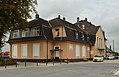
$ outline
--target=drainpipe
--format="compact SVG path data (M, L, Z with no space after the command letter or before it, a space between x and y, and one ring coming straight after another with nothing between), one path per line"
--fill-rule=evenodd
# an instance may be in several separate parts
M44 29L42 29L43 31L43 35L47 41L47 47L46 58L46 67L48 63L48 40L44 33ZM43 27L43 26L42 25L42 27Z
M89 57L91 61L91 47L92 44L90 38L89 39L89 46L90 50L89 51L89 55L90 57Z

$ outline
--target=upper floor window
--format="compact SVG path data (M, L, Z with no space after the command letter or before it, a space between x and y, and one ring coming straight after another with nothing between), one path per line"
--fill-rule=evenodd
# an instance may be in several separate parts
M97 46L98 48L102 48L102 39L98 37L97 38Z
M59 29L55 29L55 35L58 36L59 36Z
M19 30L15 30L14 32L13 30L12 38L18 38L19 36Z
M82 39L84 42L84 34L82 32Z
M78 39L78 32L76 32L76 39Z
M82 29L85 29L85 25L82 25Z
M87 42L89 42L89 36L87 34Z
M69 44L69 49L73 49L73 44Z
M42 32L41 31L40 27L35 27L33 28L32 29L32 36L40 36Z
M30 32L28 28L26 28L26 29L22 31L22 37L29 37L30 36Z

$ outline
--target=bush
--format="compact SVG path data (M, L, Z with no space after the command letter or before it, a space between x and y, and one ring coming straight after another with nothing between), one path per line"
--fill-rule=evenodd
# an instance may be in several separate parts
M5 61L6 61L6 65L12 65L16 64L16 60L12 59L7 59L9 60L2 60L0 61L0 65L4 65L3 66L5 65Z

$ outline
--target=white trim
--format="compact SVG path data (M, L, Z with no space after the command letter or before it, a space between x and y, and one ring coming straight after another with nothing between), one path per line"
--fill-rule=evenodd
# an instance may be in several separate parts
M86 57L86 46L82 46L82 57Z
M22 52L22 58L27 58L27 44L22 44L21 46L22 50L21 54Z
M40 43L33 43L33 58L37 58L40 57Z
M76 45L76 57L80 57L80 45Z
M12 56L13 58L17 58L17 52L18 52L17 48L17 44L12 44Z

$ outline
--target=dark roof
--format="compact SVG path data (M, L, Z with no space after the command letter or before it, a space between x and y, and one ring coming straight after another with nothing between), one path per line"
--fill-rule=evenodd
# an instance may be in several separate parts
M86 32L79 28L77 25L73 24L65 20L59 18L56 18L49 21L52 26L52 27L59 27L59 26L63 26L65 29L67 37L63 37L62 39L61 37L57 37L55 38L56 41L62 40L62 41L75 41L75 42L82 42L82 43L87 43L86 39L87 40L87 32ZM85 40L84 41L82 40L82 34L84 34ZM76 39L76 32L78 32L78 39ZM81 33L83 33L81 34Z
M86 21L88 20L82 20L80 21L78 22L80 23L75 23L75 25L78 25L81 29L83 24L84 26L85 24L85 29L82 29L87 32L91 35L95 35L97 32L100 26L96 26L92 24L93 23Z
M28 28L30 28L40 26L42 33L42 35L38 36L27 37L23 37L19 38L9 39L8 43L9 42L17 42L28 41L41 40L53 40L52 28L50 26L49 22L41 18L37 18L39 19L35 19L29 22L28 23Z
M50 27L49 22L41 18L37 18L39 19L35 19L29 22L28 23L28 27L32 27L40 25L44 25Z

